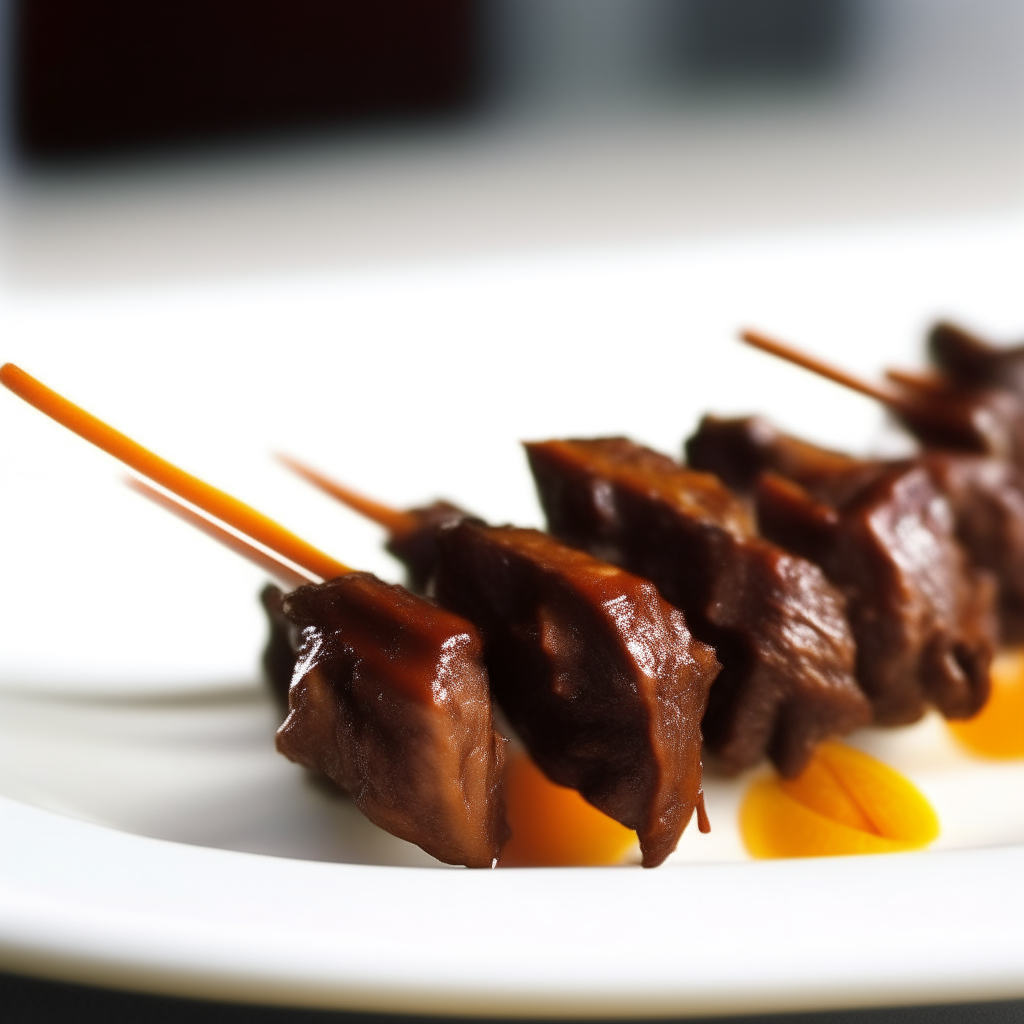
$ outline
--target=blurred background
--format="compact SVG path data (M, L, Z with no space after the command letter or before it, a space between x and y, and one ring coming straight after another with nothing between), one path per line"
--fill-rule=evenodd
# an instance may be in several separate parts
M496 521L541 522L516 438L625 433L672 453L699 413L763 411L790 430L851 451L887 435L877 407L733 344L737 323L751 323L831 354L856 373L919 360L921 331L933 315L956 315L996 338L1016 338L1024 321L1018 270L1024 258L1024 10L1022 0L0 0L0 351L185 466L237 494L346 562L396 578L377 531L297 485L266 454L284 449L399 507L444 494ZM0 699L0 794L142 834L239 850L336 860L355 826L330 814L270 746L274 715L255 687L265 627L255 597L263 575L119 487L110 462L11 400L0 403L0 477L4 481L5 579L0 606ZM981 835L972 813L1004 828L1000 790L969 785L951 838ZM63 714L18 693L102 695ZM216 629L197 628L197 610L215 613Z
M0 40L5 55L3 251L8 284L43 286L470 256L485 252L702 237L814 225L981 213L1019 206L1024 193L1024 5L1012 0L146 0L2 0Z

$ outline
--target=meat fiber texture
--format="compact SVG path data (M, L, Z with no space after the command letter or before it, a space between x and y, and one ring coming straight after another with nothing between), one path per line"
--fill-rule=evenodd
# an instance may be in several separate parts
M785 435L758 416L725 420L706 416L686 446L687 456L698 466L728 475L734 486L748 492L756 490L762 530L777 542L817 562L847 594L859 647L858 678L873 700L877 719L883 722L913 721L932 701L951 717L962 717L982 699L994 640L990 586L983 576L991 572L997 583L1000 626L1004 640L1013 640L1024 633L1024 476L1012 464L996 458L938 451L899 461L858 459ZM786 488L778 479L758 482L766 470L800 485Z
M667 603L650 582L568 546L539 531L491 526L470 519L438 534L437 600L473 621L482 632L494 698L535 762L552 781L578 790L591 804L638 833L645 867L657 866L673 851L694 810L701 790L701 722L711 684L720 669L712 649L692 637L682 613Z
M852 731L870 719L870 706L854 680L855 646L846 616L845 600L817 566L757 536L748 507L712 475L689 471L669 458L622 438L540 442L526 447L550 529L558 537L652 580L666 600L682 609L694 634L714 647L724 669L712 689L703 728L706 745L727 773L746 769L767 755L786 776L798 775L820 740Z
M1024 642L1024 473L1009 462L987 457L928 451L920 459L934 483L949 502L954 518L957 538L974 564L992 573L997 580L1000 633L1003 642L1017 644Z
M385 548L406 566L408 587L416 593L425 593L435 573L437 560L436 539L438 531L447 526L454 525L471 514L446 501L438 500L426 506L409 509L406 513L416 524L413 528L390 535Z
M922 466L895 467L839 508L817 502L796 483L771 474L762 475L757 486L758 515L765 535L817 562L847 596L851 623L858 646L858 680L872 703L876 723L894 725L917 721L932 704L949 718L968 718L980 709L988 694L988 675L995 644L995 586L992 577L971 567L956 540L951 509Z
M290 759L324 775L348 792L364 815L389 833L414 843L443 862L474 867L492 867L506 837L501 791L505 741L494 729L488 681L479 634L467 620L367 573L352 573L319 585L302 587L283 598L282 612L301 635L289 695L289 714L277 735L278 750Z

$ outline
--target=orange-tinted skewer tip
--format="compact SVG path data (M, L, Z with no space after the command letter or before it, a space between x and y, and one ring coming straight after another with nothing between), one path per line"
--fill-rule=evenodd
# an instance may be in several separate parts
M940 395L948 392L950 386L939 375L932 373L915 373L898 369L888 369L885 376L894 383L918 392L927 392L934 395Z
M124 479L127 486L148 500L169 512L257 566L291 589L315 582L312 578L287 565L238 536L229 532L193 510L177 499L164 493L135 477L128 476Z
M181 469L147 449L46 386L13 364L8 363L0 367L0 383L41 412L179 497L324 580L351 572L348 567L327 555L244 503Z
M903 397L880 386L873 384L802 351L789 344L776 340L756 331L747 329L740 332L739 338L751 346L768 353L880 402L895 409L905 408L906 402Z
M388 506L367 497L326 476L319 471L285 454L278 453L274 456L283 464L308 482L360 514L384 527L395 537L413 531L417 526L417 519L409 513Z

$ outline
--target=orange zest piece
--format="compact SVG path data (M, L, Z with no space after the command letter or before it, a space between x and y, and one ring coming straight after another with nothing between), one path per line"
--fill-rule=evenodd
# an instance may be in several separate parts
M348 567L325 554L248 505L186 472L142 446L46 386L13 364L8 363L0 367L0 383L37 409L78 435L188 502L291 561L323 579L329 579L351 572Z
M826 856L897 852L923 848L939 835L939 823L934 811L920 791L904 776L867 754L842 744L831 742L822 744L801 775L791 781L773 777L756 780L745 794L740 810L740 831L748 853L757 858Z
M782 792L807 808L833 821L864 832L877 832L870 820L822 757L813 757L799 776L793 779L778 779L778 785Z
M510 754L506 767L504 786L507 819L512 833L502 851L500 867L601 866L618 864L637 841L636 834L592 806L575 790L551 783L526 754Z
M128 477L125 482L131 489L199 530L229 549L256 565L291 589L314 582L310 577L301 573L239 537L225 530L213 522L205 518L175 498L169 496L134 477Z
M386 528L392 535L401 535L415 529L417 525L415 517L408 513L383 504L354 491L294 458L283 454L277 454L277 459L298 475L322 491L335 498L356 512Z
M972 753L991 759L1011 759L1024 757L1024 648L1001 652L994 660L991 671L991 695L978 714L968 720L947 722L950 731L959 743Z

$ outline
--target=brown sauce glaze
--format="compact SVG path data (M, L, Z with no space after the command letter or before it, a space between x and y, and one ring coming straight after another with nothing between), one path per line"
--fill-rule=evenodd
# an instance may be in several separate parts
M638 833L645 867L657 866L673 851L698 802L701 789L701 722L711 684L720 669L711 648L693 638L680 611L667 603L651 583L534 530L488 526L472 519L438 533L437 600L474 622L483 636L494 698L538 766L553 782L576 789L594 806Z
M403 514L409 517L410 525L400 530L391 530L386 549L403 563L406 568L409 588L418 593L425 593L436 569L436 537L439 529L456 524L470 514L447 501L439 500L426 506L409 509Z
M702 790L698 795L696 808L698 820L699 832L706 834L711 831L710 821L707 812L703 792Z
M695 635L715 648L724 669L712 689L703 725L705 742L727 771L740 771L768 755L784 775L798 774L821 739L853 730L870 720L870 707L854 679L855 651L842 596L817 566L757 536L748 507L714 476L686 469L667 457L622 438L536 442L526 447L550 529L558 537L654 581L664 598L682 609Z
M962 387L941 378L920 377L892 371L891 375L899 387L902 399L898 407L891 407L897 418L925 447L984 455L1006 460L1024 469L1024 398L1004 388L992 387Z
M350 794L364 815L387 832L416 844L442 862L489 868L499 855L506 829L500 792L505 740L495 732L480 638L471 623L369 573L354 572L319 585L304 586L282 598L282 614L299 633L296 664L289 692L289 715L277 733L277 749L291 760L325 775Z
M1005 461L991 458L940 452L926 452L919 460L950 504L954 517L957 538L973 563L992 574L996 579L1000 639L1005 643L1016 644L1024 642L1024 471Z
M839 507L820 502L798 484L775 474L762 474L756 485L757 510L763 533L781 545L815 562L847 596L850 621L857 644L857 679L872 704L876 723L895 726L918 720L931 703L949 718L966 718L980 709L988 693L988 671L994 649L994 582L989 575L972 569L955 539L951 510L922 466L893 467Z
M741 493L752 493L758 476L767 470L797 482L819 501L840 507L871 483L897 467L922 466L951 507L958 540L975 566L993 573L997 581L1000 634L1003 641L1015 643L1024 641L1024 472L1002 459L930 450L913 459L888 461L861 459L822 448L780 432L766 420L758 416L727 419L704 416L696 433L686 442L686 456L693 467L717 473Z
M839 503L885 472L885 464L876 460L860 459L815 445L781 432L765 418L758 416L727 418L705 415L700 422L697 430L684 444L684 459L692 469L715 474L730 488L742 495L750 495L760 474L769 471L798 482L820 500L833 504Z

